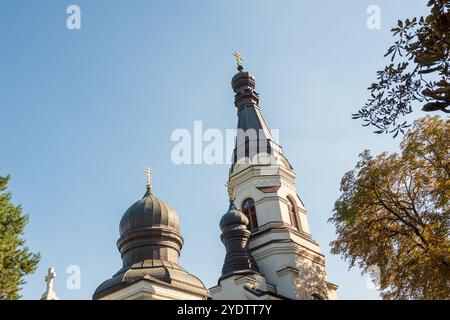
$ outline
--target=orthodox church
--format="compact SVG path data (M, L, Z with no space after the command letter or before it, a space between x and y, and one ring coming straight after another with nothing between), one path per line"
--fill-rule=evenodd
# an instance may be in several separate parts
M182 300L211 299L261 300L274 299L336 299L337 286L327 281L324 256L321 252L318 243L314 241L309 230L306 210L296 191L295 172L279 145L275 140L264 119L259 104L259 96L255 89L255 76L243 70L240 56L237 52L238 72L232 79L232 87L235 94L234 102L238 117L238 131L228 183L229 208L220 220L221 239L226 249L222 271L216 286L207 289L200 279L189 273L180 265L179 258L184 239L180 233L178 215L170 205L156 196L152 190L151 169L147 169L148 179L146 193L124 213L119 225L120 235L117 244L123 263L122 268L111 278L103 282L93 294L93 299L110 300L139 299L178 299ZM247 133L257 131L256 135Z

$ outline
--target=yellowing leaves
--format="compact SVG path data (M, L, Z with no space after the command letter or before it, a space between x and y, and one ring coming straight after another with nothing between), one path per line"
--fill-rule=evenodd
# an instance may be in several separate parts
M355 263L366 271L372 265L377 265L380 269L380 289L383 299L450 299L450 242L449 238L450 216L449 210L450 190L450 125L439 116L431 117L427 116L415 122L413 128L405 135L401 145L401 153L383 153L373 158L367 150L362 153L355 169L344 176L341 183L341 197L336 201L333 216L328 220L336 226L338 238L331 243L333 253L340 254L349 261L352 267Z

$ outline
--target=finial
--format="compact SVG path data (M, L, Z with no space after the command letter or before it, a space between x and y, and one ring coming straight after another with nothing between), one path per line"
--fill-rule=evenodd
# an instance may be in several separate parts
M235 56L237 64L237 67L238 71L242 71L243 69L242 61L244 60L241 56L239 52L240 51L234 51L233 54Z
M149 166L148 166L142 171L146 173L147 182L146 186L148 191L151 192L152 190L152 177L155 173L155 171Z
M225 185L227 188L228 195L230 202L234 202L235 198L236 198L236 194L230 183L230 181L227 181Z
M59 299L53 289L54 281L56 277L56 275L55 271L53 267L49 267L47 275L45 278L46 286L46 290L43 295L42 294L41 300L59 300Z

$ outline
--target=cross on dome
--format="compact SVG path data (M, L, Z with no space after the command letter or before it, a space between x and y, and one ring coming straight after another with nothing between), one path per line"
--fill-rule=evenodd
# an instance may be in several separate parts
M236 62L238 66L237 69L240 71L244 70L243 69L243 65L242 63L244 59L241 56L239 52L240 51L235 51L234 50L233 55L236 59Z
M147 180L147 184L146 185L148 190L151 191L152 189L152 177L156 172L149 166L147 166L143 171L146 175Z

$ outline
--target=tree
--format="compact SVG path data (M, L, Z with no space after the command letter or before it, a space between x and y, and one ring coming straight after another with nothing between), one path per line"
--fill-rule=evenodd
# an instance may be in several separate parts
M394 137L410 126L406 121L401 122L400 117L412 112L415 104L422 105L422 111L439 111L450 114L450 85L449 81L450 73L449 67L450 57L450 0L428 0L428 6L432 10L426 18L422 17L397 21L398 25L391 30L394 36L398 37L394 44L387 51L384 57L390 57L391 63L382 70L377 72L378 83L374 83L367 89L372 93L366 104L356 113L351 116L355 119L362 119L365 127L371 125L377 128L376 133L394 133Z
M20 206L16 206L11 203L11 193L6 191L9 176L4 177L0 175L0 300L11 299L16 299L20 298L19 292L20 288L25 282L22 278L26 275L34 272L41 256L37 254L30 253L28 248L24 246L25 242L21 237L24 231L25 226L28 221L28 216L23 214Z
M338 238L331 243L333 254L341 254L350 264L350 268L357 264L365 272L370 272L376 266L380 270L378 282L382 298L387 299L450 299L450 240L449 236L450 198L450 125L438 116L427 116L414 123L413 129L406 133L400 146L401 154L385 152L373 158L367 150L360 154L360 159L355 169L345 174L341 182L341 195L335 204L333 216L328 220L335 225Z

